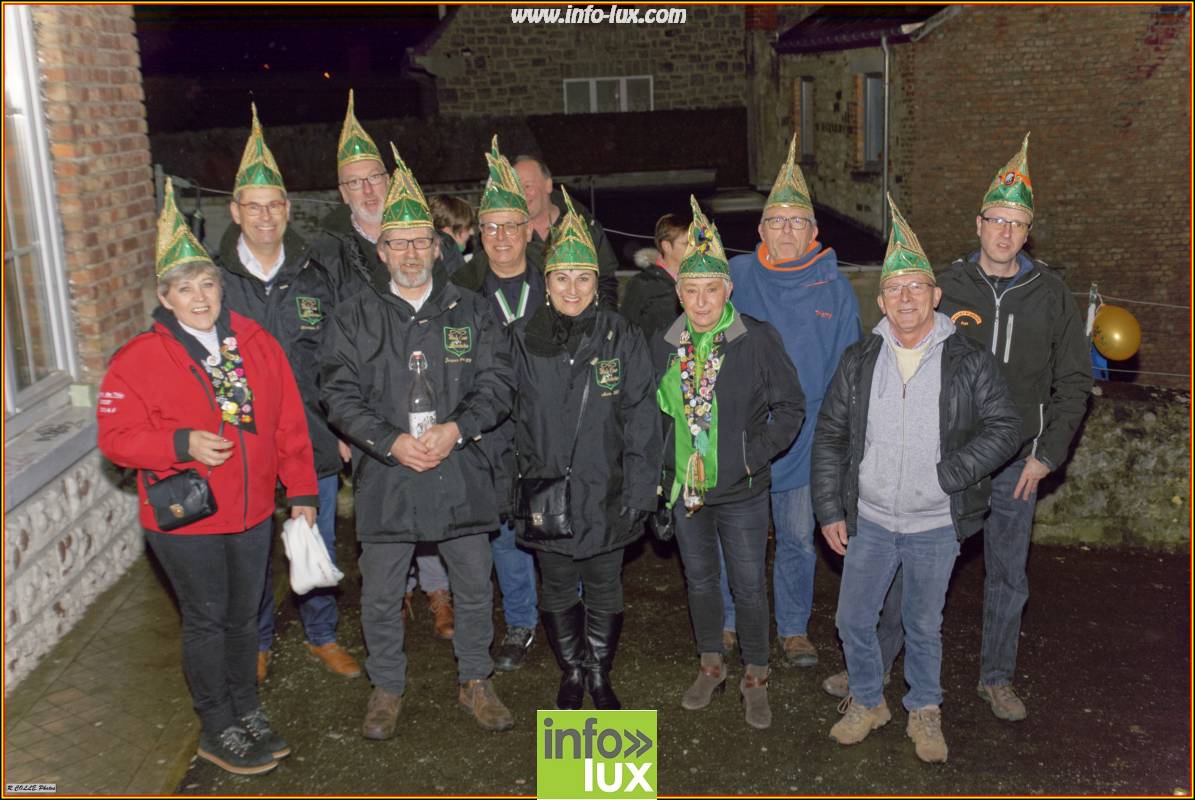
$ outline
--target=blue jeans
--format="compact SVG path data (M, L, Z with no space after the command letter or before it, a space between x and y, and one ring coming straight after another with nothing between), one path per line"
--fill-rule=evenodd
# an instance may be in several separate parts
M775 616L779 637L805 635L812 607L814 574L817 556L814 546L815 525L811 502L810 486L806 485L795 489L771 493L772 522L775 529L776 549L773 570ZM722 561L722 588L724 607L723 629L732 631L736 629L734 605L729 589L724 562Z
M987 685L1006 685L1012 682L1015 670L1022 613L1029 595L1026 567L1037 496L1033 493L1027 501L1014 499L1013 493L1026 461L1020 458L994 474L992 481L991 512L984 529L984 554L985 576L982 638L980 660L980 682Z
M868 708L877 706L883 699L883 663L877 628L881 608L898 567L904 571L904 582L900 616L906 635L905 677L910 689L901 702L908 711L941 703L942 693L940 684L942 611L949 581L960 546L952 525L918 533L897 534L859 517L856 534L849 541L841 581L836 621L848 667L850 691L856 702Z
M338 611L335 598L337 587L320 587L306 594L297 596L297 602L307 641L313 645L320 646L336 640L336 629L338 622ZM335 539L336 509L339 475L334 474L318 479L319 508L317 514L317 526L332 563L336 564ZM258 623L258 649L264 651L270 648L275 631L272 562L272 558L267 561L266 580L259 608Z
M500 525L498 535L491 540L493 563L500 587L504 617L508 629L513 628L534 629L538 623L535 565L532 553L517 547L515 530L512 524L505 522Z
M449 589L449 581L446 569L437 551L429 554L414 556L412 566L408 574L406 586L406 593L413 592L417 584L426 593Z

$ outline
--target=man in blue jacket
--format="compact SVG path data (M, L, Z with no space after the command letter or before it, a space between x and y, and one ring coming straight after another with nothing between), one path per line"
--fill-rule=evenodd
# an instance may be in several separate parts
M818 230L808 188L795 158L795 136L770 194L758 229L762 241L753 254L739 255L729 261L735 307L742 313L771 323L780 333L786 353L796 366L806 403L806 420L815 419L842 352L860 338L859 303L848 281L838 271L835 251L817 241ZM771 504L776 546L773 575L776 623L786 665L807 667L818 664L817 649L809 639L806 627L811 613L816 553L814 546L814 520L810 498L810 458L814 426L807 421L791 448L774 461L772 468ZM729 613L723 627L730 631L734 626ZM724 606L733 610L733 603L726 596Z

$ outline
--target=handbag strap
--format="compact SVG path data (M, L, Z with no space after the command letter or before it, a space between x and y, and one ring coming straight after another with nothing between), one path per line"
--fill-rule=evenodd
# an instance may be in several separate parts
M141 477L147 491L151 485L148 480L151 475L156 483L161 480L152 470L141 470ZM216 435L221 436L226 422L222 418ZM208 473L203 477L208 480L216 466L209 466Z
M572 466L575 456L576 450L579 440L579 436L582 425L584 412L587 402L590 390L591 378L587 370L585 374L585 382L577 422L570 453L570 461L566 473L566 477L571 476Z

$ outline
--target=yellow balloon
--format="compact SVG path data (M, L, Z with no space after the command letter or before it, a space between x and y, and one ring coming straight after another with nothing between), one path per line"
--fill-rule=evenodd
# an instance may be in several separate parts
M1110 360L1121 361L1130 358L1138 351L1141 341L1141 331L1139 323L1129 311L1121 307L1104 304L1098 309L1093 323L1092 340L1099 352Z

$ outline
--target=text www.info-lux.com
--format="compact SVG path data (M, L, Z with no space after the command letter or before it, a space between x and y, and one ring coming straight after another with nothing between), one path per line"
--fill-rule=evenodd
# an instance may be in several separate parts
M591 5L542 8L511 8L511 22L518 24L575 24L598 23L629 24L682 24L686 22L687 8L620 8L617 4L607 8Z

